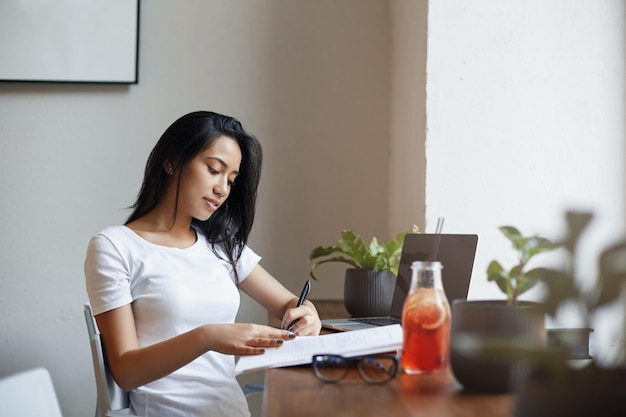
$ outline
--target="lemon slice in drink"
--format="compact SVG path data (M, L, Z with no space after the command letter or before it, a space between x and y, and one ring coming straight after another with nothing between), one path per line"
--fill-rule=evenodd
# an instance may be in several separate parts
M448 315L445 305L436 296L434 290L430 289L418 289L408 297L410 297L406 307L407 312L410 317L412 323L418 324L423 328L427 330L433 330L439 328L445 321Z
M425 299L417 305L414 314L415 314L416 322L423 328L427 330L433 330L438 328L445 322L447 315L447 311L442 303L435 299Z

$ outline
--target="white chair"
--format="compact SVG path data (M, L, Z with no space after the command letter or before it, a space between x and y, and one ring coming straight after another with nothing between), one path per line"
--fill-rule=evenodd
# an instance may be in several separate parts
M260 382L251 382L243 385L242 384L242 389L246 397L248 397L255 394L259 394L263 393L264 389L264 383Z
M114 380L107 362L104 348L96 322L89 304L84 304L84 312L90 341L94 371L97 389L97 403L95 417L112 417L127 416L129 413L129 400L128 393L121 389ZM246 397L263 392L264 383L248 383L241 386Z
M95 417L109 417L128 416L129 412L129 400L128 393L121 389L114 380L111 373L106 359L106 355L104 349L96 322L89 304L85 304L84 309L85 318L90 341L97 392L97 400Z
M37 417L62 417L61 411L53 384L49 372L44 368L37 368L11 375L0 379L0 416Z

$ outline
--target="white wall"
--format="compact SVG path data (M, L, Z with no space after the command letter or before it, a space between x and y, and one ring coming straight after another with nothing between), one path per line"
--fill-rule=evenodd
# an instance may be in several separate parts
M138 85L0 84L0 375L40 365L50 369L65 417L93 415L95 404L95 387L82 306L86 299L82 266L88 238L105 226L123 222L139 188L147 155L165 128L180 115L196 109L215 110L238 117L262 142L266 155L256 226L250 244L264 257L263 265L296 292L308 276L307 254L314 246L334 241L343 227L352 227L369 236L387 231L388 112L389 92L389 24L386 0L336 0L306 1L276 0L188 0L184 2L152 0L141 2L139 81ZM334 276L329 268L321 281L313 284L313 297L341 297L344 275ZM267 315L245 299L240 319L264 322Z
M527 234L539 233L550 238L560 238L564 225L563 213L567 209L591 209L597 215L583 243L587 255L581 266L583 277L592 285L597 250L623 235L626 217L625 74L626 53L625 32L626 3L621 0L520 0L504 2L493 0L430 1L429 16L427 81L427 177L426 186L427 224L434 224L438 216L445 216L445 232L478 233L480 237L475 267L470 289L470 298L503 298L496 285L485 280L485 269L492 258L513 264L513 252L509 244L496 227L511 223ZM603 357L610 355L615 338L596 346L596 356ZM618 322L621 315L614 315L595 324L597 337L607 322ZM575 325L574 317L567 315L551 325Z

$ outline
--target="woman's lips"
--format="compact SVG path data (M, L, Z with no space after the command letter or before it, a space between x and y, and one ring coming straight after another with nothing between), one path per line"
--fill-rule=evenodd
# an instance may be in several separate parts
M214 211L218 209L220 205L220 203L216 200L214 199L204 198L208 208L212 211Z

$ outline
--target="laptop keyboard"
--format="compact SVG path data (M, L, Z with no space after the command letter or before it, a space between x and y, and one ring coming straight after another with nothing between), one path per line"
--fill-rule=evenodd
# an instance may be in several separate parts
M364 318L350 318L347 320L351 321L379 326L382 326L396 324L400 324L401 320L388 317L368 317Z

